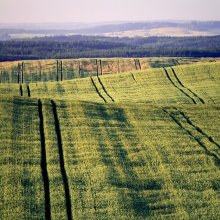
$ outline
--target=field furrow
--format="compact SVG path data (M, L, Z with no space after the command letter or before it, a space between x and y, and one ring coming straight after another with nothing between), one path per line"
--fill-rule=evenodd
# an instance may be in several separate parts
M220 68L219 67L219 62L217 62L213 63L201 64L202 65L197 64L193 65L193 68L190 68L190 66L184 65L173 67L174 70L179 79L186 87L192 91L194 91L198 96L202 98L205 103L213 104L217 104L219 103L219 99L220 89L219 84L220 80L219 73Z
M45 100L42 102L43 120L44 124L45 144L46 162L49 181L50 206L51 216L52 219L67 219L68 215L67 214L66 199L65 192L65 188L64 181L62 176L61 165L60 156L61 158L60 152L56 129L55 121L53 113L53 108L50 100Z
M114 101L114 99L112 97L107 91L99 76L97 76L99 82L102 88L106 95L110 98L113 103Z
M31 93L29 85L27 85L27 89L28 97L31 97Z
M180 110L177 109L182 116L186 119L187 123L191 125L193 127L200 133L209 140L212 144L216 145L216 147L220 149L220 144L218 143L214 140L213 141L213 137L209 135L203 130L201 128L194 124L193 123L190 119L185 113L180 111Z
M197 104L197 101L193 98L195 97L191 97L185 90L183 86L182 89L180 85L180 88L175 81L175 79L173 79L165 67L164 70L166 74L167 77L174 87L178 89L180 91L186 96L195 104Z
M92 84L93 84L97 93L100 97L102 100L103 98L103 100L106 104L107 101L106 100L100 92L97 86L96 85L96 84L93 78L91 77Z
M23 96L23 88L21 83L20 86L20 96Z
M219 147L220 145L214 141L212 137L208 135L202 130L193 124L185 114L186 113L182 112L175 108L167 110L165 108L164 110L165 112L170 115L171 118L183 129L192 137L197 141L200 146L206 150L207 155L214 157L216 161L216 164L220 164L220 149Z
M180 80L177 76L177 75L174 69L171 67L172 72L178 83L181 87L189 91L192 97L194 97L194 100L197 100L197 103L200 102L203 104L205 104L204 100L195 93L190 89L184 86Z
M53 101L51 101L53 112L54 119L55 123L56 133L58 146L59 152L59 158L61 173L63 181L65 194L66 206L68 220L71 220L72 218L71 203L71 199L69 189L69 185L67 176L65 168L65 164L64 159L62 142L62 138L61 134L60 125L57 113L56 103Z
M46 148L45 141L44 122L42 106L42 103L40 99L38 102L38 110L40 123L39 126L40 130L41 146L41 165L42 175L44 183L44 189L45 207L45 218L47 219L51 219L51 210L50 195L49 184L49 180L47 168L47 163Z

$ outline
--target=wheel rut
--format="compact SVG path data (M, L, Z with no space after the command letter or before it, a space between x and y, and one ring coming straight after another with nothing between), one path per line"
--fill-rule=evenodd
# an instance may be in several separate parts
M90 80L91 79L92 84L94 87L97 93L102 100L106 103L108 102L106 100L99 91L97 87L93 78L91 76Z
M66 203L67 214L68 220L72 220L73 219L72 215L71 204L71 198L70 194L69 187L68 179L65 167L64 155L63 151L62 138L60 126L57 110L56 103L52 100L51 99L51 104L52 106L54 119L56 132L58 145L59 153L59 159L61 171L61 174L63 179L65 195Z
M171 67L172 72L179 85L184 89L188 90L189 94L190 92L192 97L194 96L194 100L197 100L203 104L205 104L205 101L190 89L188 88L184 85L183 84L178 77L174 69Z
M175 87L186 96L195 104L197 104L195 100L195 99L190 96L181 88L177 86L171 78L166 68L163 68L165 73L167 77L174 87Z
M114 101L114 100L112 96L108 93L106 89L99 76L97 76L99 82L102 87L102 88L106 95L110 98L113 103Z
M51 212L50 195L49 180L47 166L46 148L45 141L44 124L44 120L42 107L42 103L40 99L38 101L38 109L40 124L39 124L41 143L41 166L42 174L44 185L45 206L45 218L48 220L52 219L51 218Z
M214 158L217 166L220 167L220 157L219 153L220 145L216 142L213 139L213 138L200 128L193 123L185 113L176 108L164 108L162 109L177 125L182 129L186 131L188 135L192 137L205 151L206 154Z

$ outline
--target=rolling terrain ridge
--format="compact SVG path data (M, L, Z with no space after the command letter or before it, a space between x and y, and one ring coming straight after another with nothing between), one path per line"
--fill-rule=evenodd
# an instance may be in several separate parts
M179 59L175 62L171 59L153 60L141 59L89 60L70 60L36 61L32 62L25 61L0 64L1 77L0 90L0 135L1 139L0 174L0 215L0 219L218 219L220 215L220 139L219 132L220 122L219 118L220 108L220 61L201 60L192 65L196 61ZM80 76L80 70L84 69L84 75Z

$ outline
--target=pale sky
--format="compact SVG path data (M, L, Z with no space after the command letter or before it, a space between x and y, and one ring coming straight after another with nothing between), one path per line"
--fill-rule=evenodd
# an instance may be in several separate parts
M171 19L172 20L220 20L220 0L0 0L0 23L31 23L64 22L85 22L120 21L136 21L159 20Z

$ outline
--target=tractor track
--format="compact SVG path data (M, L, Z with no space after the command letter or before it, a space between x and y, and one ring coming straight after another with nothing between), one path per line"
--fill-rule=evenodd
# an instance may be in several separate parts
M23 96L23 89L21 83L20 86L20 96Z
M130 72L133 79L136 83L137 83L137 82L133 73L131 72Z
M218 144L215 140L214 142L213 138L200 128L194 124L186 114L178 109L174 107L174 109L180 113L186 120L188 124L189 124L193 127L200 133L208 139L211 143L215 145L220 149L220 144Z
M97 87L92 77L89 78L91 79L93 86L94 86L96 91L100 98L104 100L105 103L107 103L106 99L102 96Z
M174 76L178 82L182 87L186 89L191 93L197 98L199 99L202 104L205 104L204 100L201 98L195 93L190 89L183 85L183 84L177 76L177 75L174 69L171 67L172 73L173 71Z
M45 141L44 124L43 112L42 107L42 103L40 99L38 101L38 110L40 122L39 129L40 129L41 147L41 168L44 185L45 206L45 218L48 220L52 219L51 218L51 212L50 197L49 180L47 168L46 149Z
M31 97L31 93L29 85L27 85L28 98L29 97Z
M191 99L191 101L195 104L197 104L196 101L185 92L174 83L168 73L166 69L167 68L163 68L167 77L174 87L175 87L180 91L186 96L190 99Z
M63 81L63 64L61 59L60 64L60 71L61 77L61 81Z
M162 110L168 115L169 115L176 124L178 124L179 127L187 132L189 136L191 136L205 151L207 155L213 157L216 161L217 166L220 167L220 159L219 155L212 151L208 149L208 148L205 143L201 140L201 138L195 135L193 135L192 131L191 131L185 127L184 127L183 123L182 123L171 113L166 109L163 108ZM192 123L190 119L187 117L185 113L180 111L176 108L173 108L175 111L185 119L187 124L194 130L196 131L201 135L207 139L208 139L211 144L213 144L219 148L219 144L214 141L212 137L208 135L201 129Z
M55 126L57 138L59 153L59 157L61 173L64 185L65 196L66 204L66 208L68 220L72 220L73 219L72 215L71 204L71 198L70 194L69 187L68 179L65 167L64 155L63 151L62 138L60 126L59 119L58 117L56 104L52 99L51 101L53 112L54 119L55 123Z
M103 90L106 94L112 101L113 103L114 101L114 100L111 96L107 91L101 80L99 76L97 76L99 82L102 87Z

